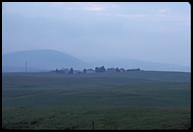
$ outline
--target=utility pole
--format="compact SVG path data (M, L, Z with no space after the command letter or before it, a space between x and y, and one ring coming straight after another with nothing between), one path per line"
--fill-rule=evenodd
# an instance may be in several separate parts
M92 121L92 130L96 129L95 128L94 125L94 121Z
M25 72L27 72L27 61L25 61Z

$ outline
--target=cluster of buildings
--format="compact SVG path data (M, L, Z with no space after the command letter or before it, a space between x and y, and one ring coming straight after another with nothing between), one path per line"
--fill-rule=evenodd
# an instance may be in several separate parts
M100 66L102 67L95 67L95 69L90 68L88 69L83 69L82 71L80 70L75 70L72 68L67 68L57 69L54 71L52 71L57 73L72 74L84 74L89 73L87 74L92 73L107 72L122 72L137 71L141 71L140 68L132 69L127 69L127 70L123 68L117 68L119 67L115 68L107 68L106 70L104 66Z

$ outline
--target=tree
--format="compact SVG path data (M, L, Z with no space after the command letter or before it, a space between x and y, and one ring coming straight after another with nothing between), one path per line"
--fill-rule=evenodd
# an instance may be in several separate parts
M116 70L116 72L120 72L120 69L118 67L114 70Z
M73 74L73 68L70 68L69 74Z
M99 72L99 68L97 67L95 67L95 72Z
M83 69L83 73L86 73L86 69Z
M95 68L95 72L105 72L105 67L103 66L99 67L97 67Z
M105 67L103 66L101 67L100 68L101 72L105 72Z

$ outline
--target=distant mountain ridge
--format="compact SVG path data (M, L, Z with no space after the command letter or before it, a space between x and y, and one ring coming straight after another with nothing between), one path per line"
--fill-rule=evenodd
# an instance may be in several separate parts
M52 70L58 68L67 67L71 67L79 69L83 68L88 65L84 62L72 56L65 53L54 50L49 50L45 49L47 50L35 50L21 51L10 53L4 54L2 58L3 70L3 72L24 72L25 70L25 63L27 63L27 70L32 72L41 71L47 71Z

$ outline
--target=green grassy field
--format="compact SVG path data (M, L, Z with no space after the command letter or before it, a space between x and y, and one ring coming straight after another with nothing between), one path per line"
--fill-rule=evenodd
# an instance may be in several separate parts
M190 73L174 72L132 71L133 72L121 73L102 73L92 74L72 75L68 75L52 73L2 73L2 79L3 83L2 96L3 109L2 113L3 121L3 128L10 129L188 129L190 126L190 110L191 92ZM94 121L94 127L92 124Z

